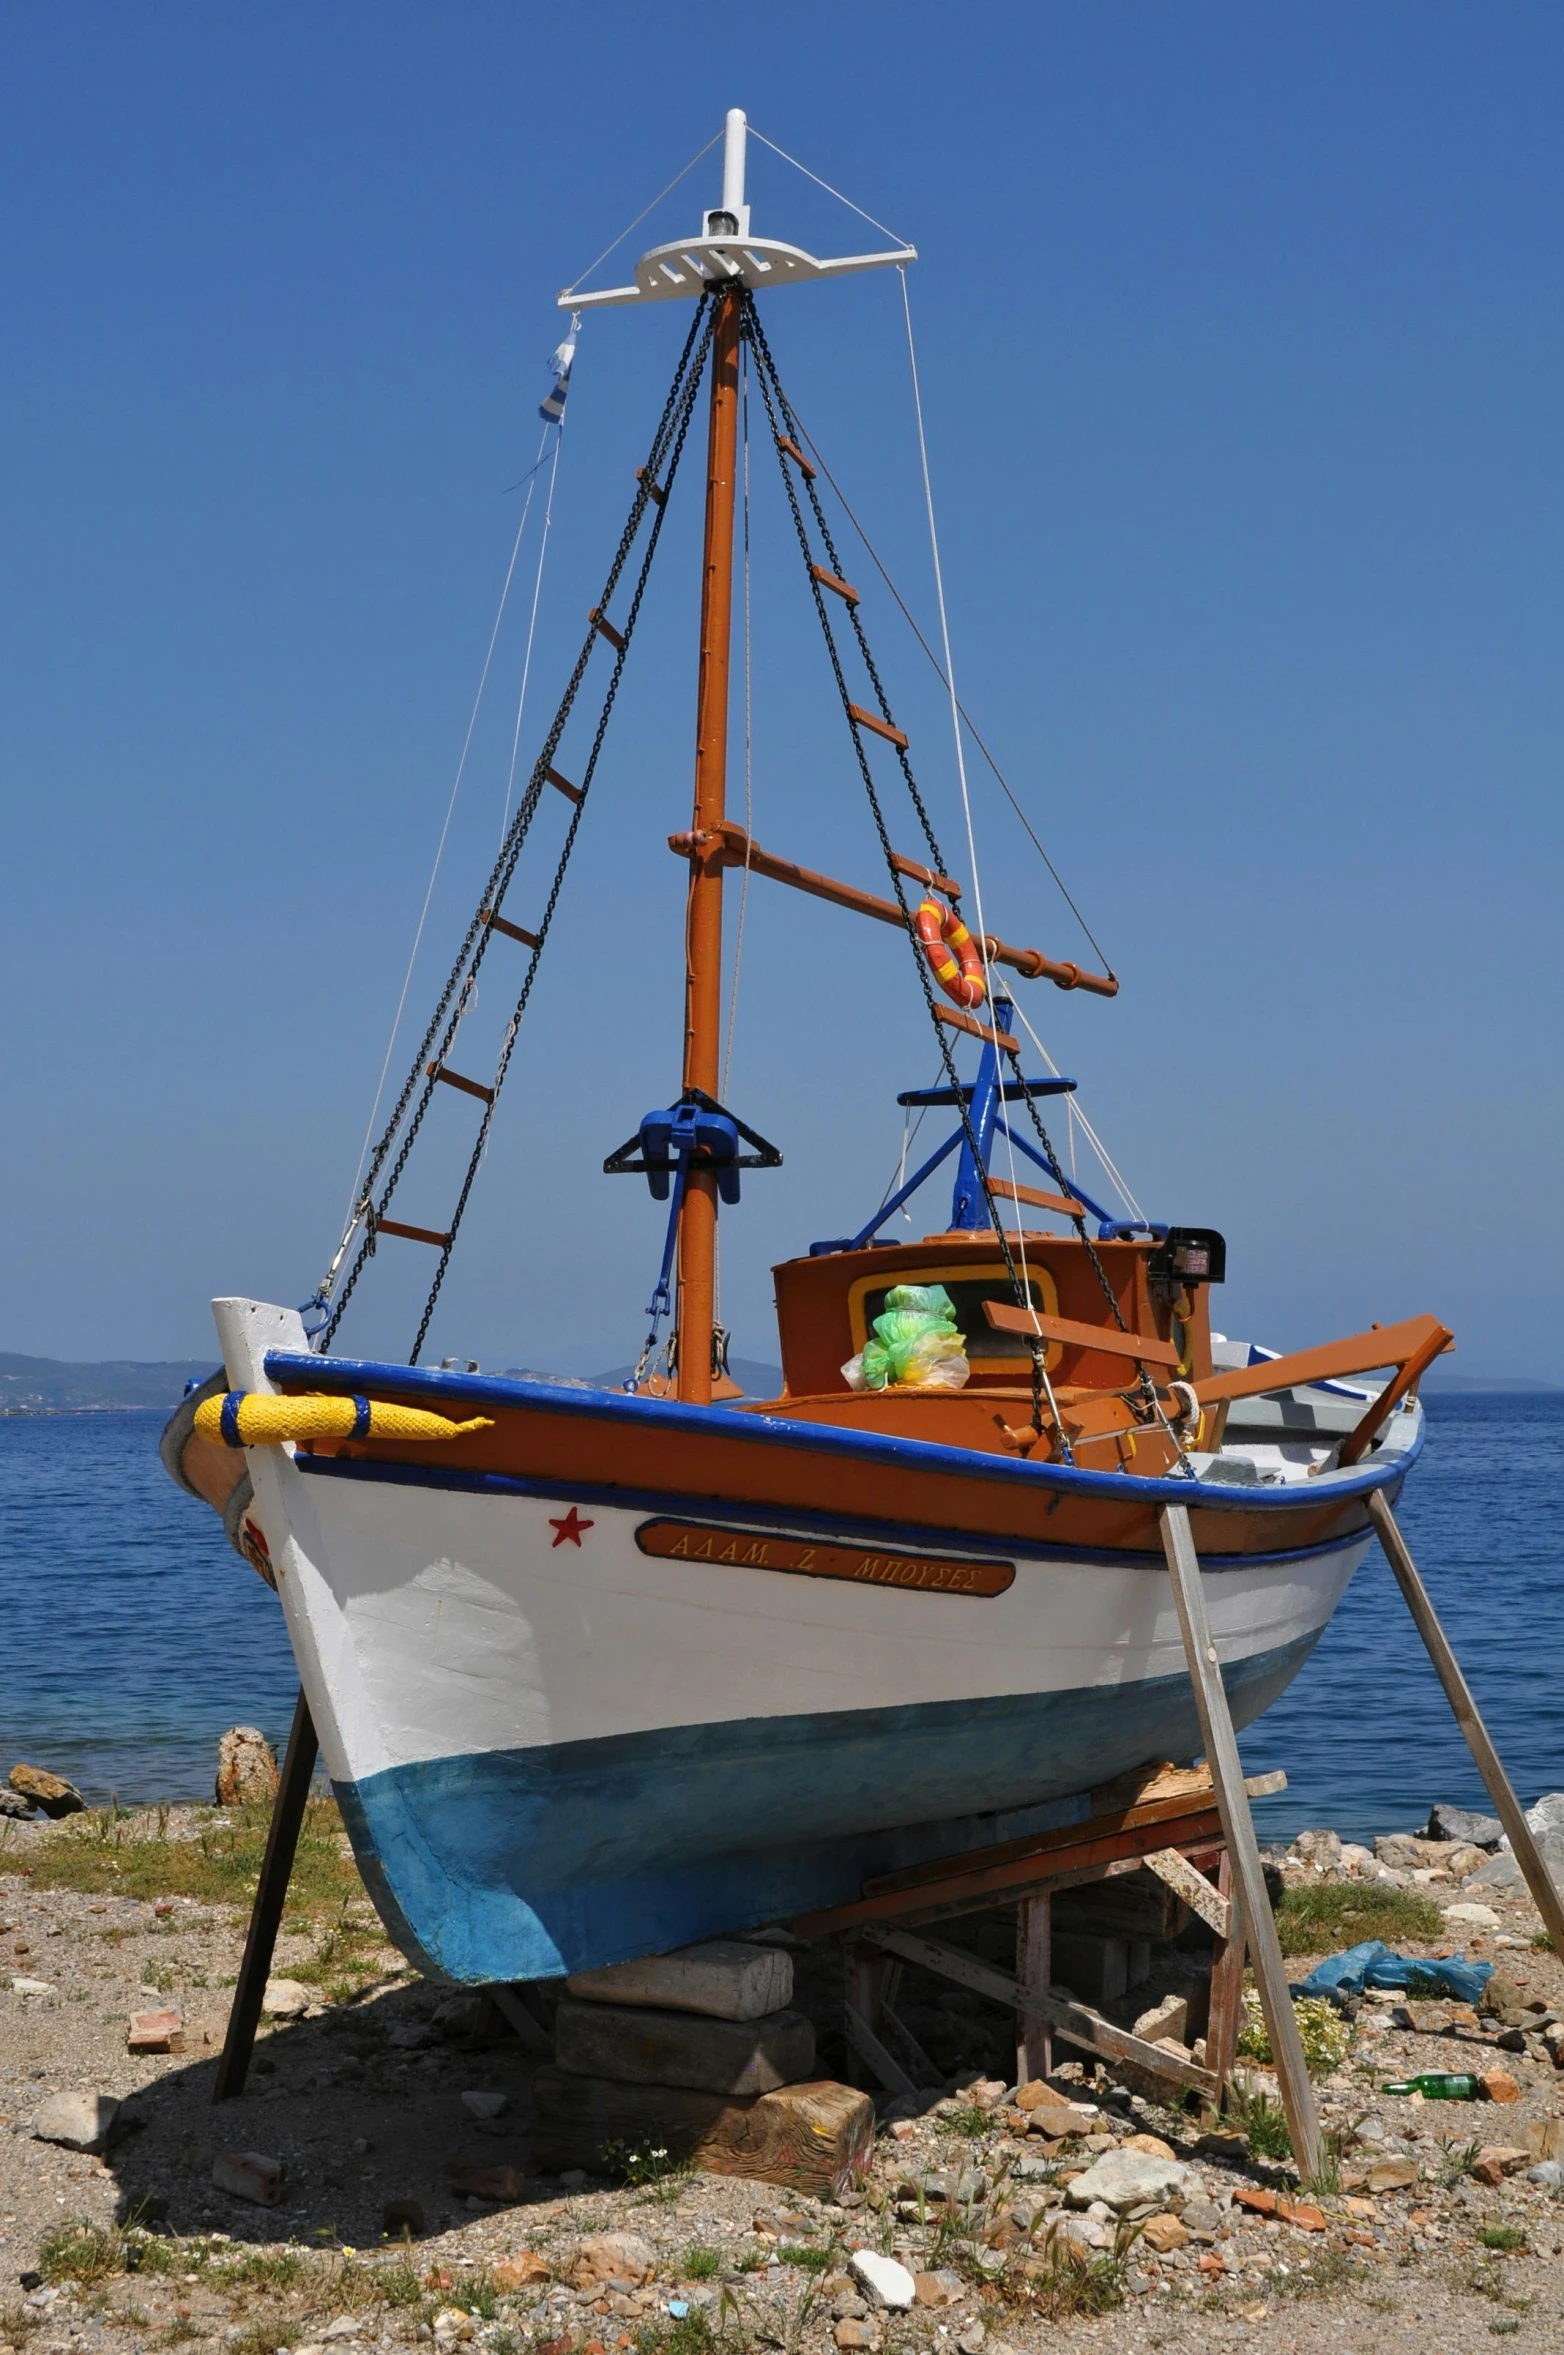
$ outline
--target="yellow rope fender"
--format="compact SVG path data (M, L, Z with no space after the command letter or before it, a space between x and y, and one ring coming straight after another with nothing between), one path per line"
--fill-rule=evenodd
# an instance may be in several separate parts
M274 1445L320 1439L378 1439L431 1443L492 1426L493 1419L481 1416L458 1422L434 1412L354 1395L245 1393L234 1392L204 1400L195 1412L194 1429L206 1439L235 1447Z

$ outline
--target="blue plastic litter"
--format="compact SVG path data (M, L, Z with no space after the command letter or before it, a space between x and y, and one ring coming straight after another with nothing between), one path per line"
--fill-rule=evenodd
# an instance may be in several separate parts
M678 2298L668 2300L667 2309L670 2316L677 2320L681 2320L687 2317L690 2310L688 2301Z
M1491 1962L1470 1962L1459 1956L1437 1960L1402 1956L1378 1940L1369 1941L1327 1958L1302 1983L1291 1988L1291 1994L1336 1999L1361 1995L1365 1989L1397 1990L1416 1996L1445 1996L1474 2005L1495 1969Z

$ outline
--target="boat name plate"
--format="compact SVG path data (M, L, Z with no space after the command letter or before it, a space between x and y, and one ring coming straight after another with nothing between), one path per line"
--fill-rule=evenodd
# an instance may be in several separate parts
M1014 1583L1016 1566L1011 1562L967 1560L869 1550L860 1545L818 1544L790 1536L656 1518L637 1527L636 1540L641 1552L659 1558L687 1560L955 1594L994 1598Z

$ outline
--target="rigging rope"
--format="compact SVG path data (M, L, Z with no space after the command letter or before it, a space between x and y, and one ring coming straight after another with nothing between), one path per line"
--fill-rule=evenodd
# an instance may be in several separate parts
M376 1229L400 1180L437 1084L429 1066L443 1063L493 935L487 917L502 907L599 633L594 619L610 602L649 506L654 517L639 575L565 841L515 1012L504 1036L494 1091L498 1097L534 980L615 697L666 509L666 497L682 451L711 336L711 304L704 296L696 310L604 587L557 711L394 1109L377 1145L347 1232L322 1292L326 1295L357 1225L367 1230L335 1306L317 1341L322 1350L330 1345L376 1241ZM490 1100L415 1345L416 1362L492 1120ZM398 1135L402 1143L377 1202L373 1193ZM666 459L667 483L657 480Z
M519 691L500 832L502 843L508 824L535 642L543 577L553 518L553 504L563 437L564 413L559 419L549 477ZM533 490L529 483L528 504Z

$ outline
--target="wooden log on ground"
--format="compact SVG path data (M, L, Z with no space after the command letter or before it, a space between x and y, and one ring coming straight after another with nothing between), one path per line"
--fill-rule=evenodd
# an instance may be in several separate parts
M711 1940L667 1954L647 1957L572 1976L567 1983L570 1996L594 2002L681 2011L734 2021L753 2020L788 2007L793 1989L792 1959L784 1948L733 1940Z
M868 2165L874 2137L874 2108L868 2094L832 2081L810 2081L741 2101L682 2088L638 2085L580 2076L553 2067L539 2072L533 2082L533 2159L541 2169L602 2168L607 2150L666 2149L671 2158L717 2174L747 2177L828 2198L853 2188Z
M811 2078L815 2067L815 2035L811 2021L794 2010L775 2011L756 2019L721 2019L685 2012L585 2001L567 1996L559 2005L555 2025L555 2057L559 2067L575 2075L642 2084L680 2087L745 2098Z

